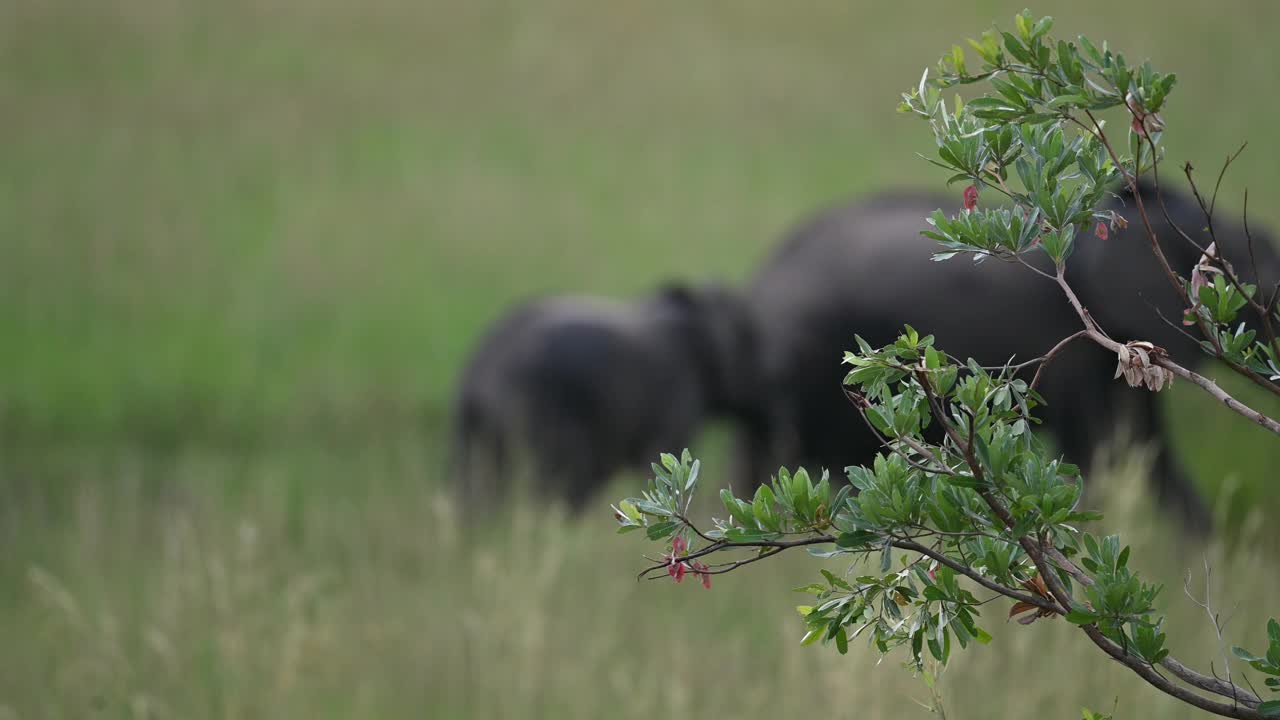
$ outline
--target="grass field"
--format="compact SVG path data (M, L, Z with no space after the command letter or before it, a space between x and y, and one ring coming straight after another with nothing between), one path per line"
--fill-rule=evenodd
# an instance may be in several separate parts
M892 112L898 94L951 42L1021 8L1013 3L589 2L251 0L24 0L0 5L0 551L0 718L115 717L561 717L821 714L826 717L922 717L923 686L892 665L800 647L788 589L817 571L802 558L719 581L713 591L632 583L641 545L611 536L606 516L545 524L523 505L474 545L451 521L440 472L445 413L455 373L481 330L517 298L564 289L627 296L668 277L742 279L786 227L817 207L870 189L940 180L914 153L928 149L924 128ZM1244 186L1261 199L1280 185L1274 124L1280 101L1269 89L1280 65L1269 31L1280 23L1280 6L1259 0L1231 4L1079 1L1033 7L1178 73L1182 83L1168 114L1170 157L1208 170L1246 139L1251 146L1224 185L1224 205L1235 213ZM1254 637L1277 607L1275 534L1251 507L1280 508L1269 488L1280 459L1276 443L1181 387L1168 403L1188 461L1230 518L1231 537L1206 551L1239 607L1232 638ZM949 717L1027 715L1077 716L1080 703L1104 710L1118 694L1121 716L1180 716L1053 627L1010 628L988 620L999 641L943 679ZM1114 525L1136 529L1137 557L1170 586L1165 599L1193 658L1214 646L1179 586L1184 565L1200 567L1199 551L1174 552L1174 530L1149 517L1132 469L1115 474ZM1254 200L1251 216L1280 227L1280 205ZM724 444L711 432L704 453L714 465Z

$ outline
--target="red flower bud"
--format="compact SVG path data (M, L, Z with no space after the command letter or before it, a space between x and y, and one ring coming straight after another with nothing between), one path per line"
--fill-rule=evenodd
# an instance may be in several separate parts
M1107 224L1103 222L1098 222L1095 229L1095 235L1101 240L1106 241L1109 236L1109 230Z
M964 209L971 211L977 207L978 195L978 191L976 187L971 185L965 188L963 195Z
M673 554L684 554L687 547L687 541L681 536L675 536L672 540L672 546Z

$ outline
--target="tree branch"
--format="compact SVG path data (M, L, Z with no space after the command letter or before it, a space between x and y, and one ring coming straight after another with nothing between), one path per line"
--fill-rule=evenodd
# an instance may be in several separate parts
M1280 435L1280 423L1266 415L1241 402L1223 390L1212 380L1182 366L1162 354L1152 357L1152 362L1170 371L1175 375L1196 385L1233 411L1275 434ZM1087 329L1089 338L1099 345L1113 352L1119 352L1124 345L1111 339L1101 332L1096 323L1084 308L1061 272L1058 273L1058 283Z
M1032 389L1036 388L1044 371L1048 366L1065 347L1079 338L1088 336L1088 330L1080 330L1056 344L1046 355L1041 358L1041 363L1037 370L1029 387Z

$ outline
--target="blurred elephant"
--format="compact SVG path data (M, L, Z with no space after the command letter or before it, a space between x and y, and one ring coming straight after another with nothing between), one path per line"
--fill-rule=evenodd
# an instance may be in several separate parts
M537 490L563 496L576 511L619 469L647 467L662 452L678 452L690 443L703 420L713 416L747 417L754 375L750 365L756 355L753 326L741 293L715 285L699 288L669 287L630 303L583 297L555 297L533 300L511 311L488 332L462 374L454 414L453 470L468 508L482 507L501 491L512 473L526 468L534 473Z
M757 319L767 420L741 432L734 480L740 492L766 479L780 465L820 466L839 472L846 466L869 463L879 444L840 388L847 369L840 361L858 333L874 347L892 343L906 324L936 336L936 346L959 358L973 357L987 366L1039 357L1083 326L1056 283L1016 264L990 260L979 265L959 256L944 262L930 261L940 246L920 234L932 210L958 211L957 198L905 192L878 196L821 213L791 233L751 281L746 294ZM1156 454L1152 477L1160 503L1175 510L1195 533L1208 530L1212 516L1171 451L1155 394L1112 381L1116 357L1085 340L1069 345L1046 370L1039 389L1049 403L1037 412L1067 458L1084 464L1127 421L1135 440L1151 443ZM1178 324L1181 305L1150 249L1131 195L1112 203L1130 225L1104 241L1091 236L1079 243L1068 264L1068 278L1084 305L1111 336L1119 340L1149 340L1168 349L1179 362L1194 363L1204 354L1157 313ZM1143 198L1171 265L1186 277L1201 253L1169 228L1149 187ZM1207 244L1202 213L1193 197L1164 191L1171 218L1203 246ZM1248 253L1241 226L1219 218L1215 223L1220 249L1245 276ZM1255 234L1261 274L1272 282L1280 278L1280 261L1269 238Z

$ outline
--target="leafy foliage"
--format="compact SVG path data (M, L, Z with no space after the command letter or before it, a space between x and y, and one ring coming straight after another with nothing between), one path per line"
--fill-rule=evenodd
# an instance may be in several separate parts
M848 570L796 589L814 600L797 608L804 624L803 644L833 644L841 655L859 638L881 655L905 649L910 667L932 681L926 662L946 666L956 649L991 640L978 622L991 600L1007 600L1009 617L1024 625L1060 617L1079 628L1095 646L1162 691L1208 712L1243 718L1280 716L1280 701L1264 701L1243 687L1193 671L1170 657L1163 616L1156 606L1162 586L1146 582L1130 564L1130 550L1117 535L1097 536L1083 526L1102 517L1080 508L1084 480L1076 466L1051 454L1034 432L1036 410L1045 401L1019 372L1053 358L994 368L952 358L909 325L893 344L878 349L856 336L857 351L846 352L846 391L884 447L869 466L846 468L848 483L835 488L825 470L815 483L807 470L782 468L749 499L721 490L725 516L700 529L687 516L700 468L688 453L663 456L645 493L614 506L623 533L644 528L649 539L670 544L667 552L641 575L665 572L679 580L689 567L705 579L799 546L816 556L849 558ZM969 43L982 63L971 73L963 47L954 46L902 101L900 109L929 120L938 148L930 162L952 173L947 183L965 181L964 208L952 218L937 210L924 233L942 246L935 261L960 255L1018 261L1057 280L1080 316L1084 337L1118 354L1117 377L1158 392L1175 376L1198 379L1149 342L1116 343L1083 309L1065 279L1064 267L1080 242L1103 242L1125 220L1101 207L1121 183L1136 191L1136 178L1161 162L1162 111L1177 80L1080 36L1078 44L1051 38L1052 20L1024 12L1014 17L1015 32L989 31ZM1276 302L1259 302L1257 287L1243 283L1210 245L1188 279L1169 271L1169 280L1186 298L1186 322L1202 331L1205 350L1264 385L1280 377L1278 344L1269 324ZM1266 656L1234 651L1280 691L1280 625L1271 620ZM1129 113L1128 155L1120 155L1095 112L1122 107ZM942 90L984 82L992 89L986 94L948 107ZM1280 427L1199 378L1201 387L1280 434ZM1244 309L1252 308L1265 323L1267 338L1236 322ZM1002 195L1005 207L978 207L981 191ZM749 554L707 565L701 558L744 552ZM1106 717L1085 709L1084 718Z

